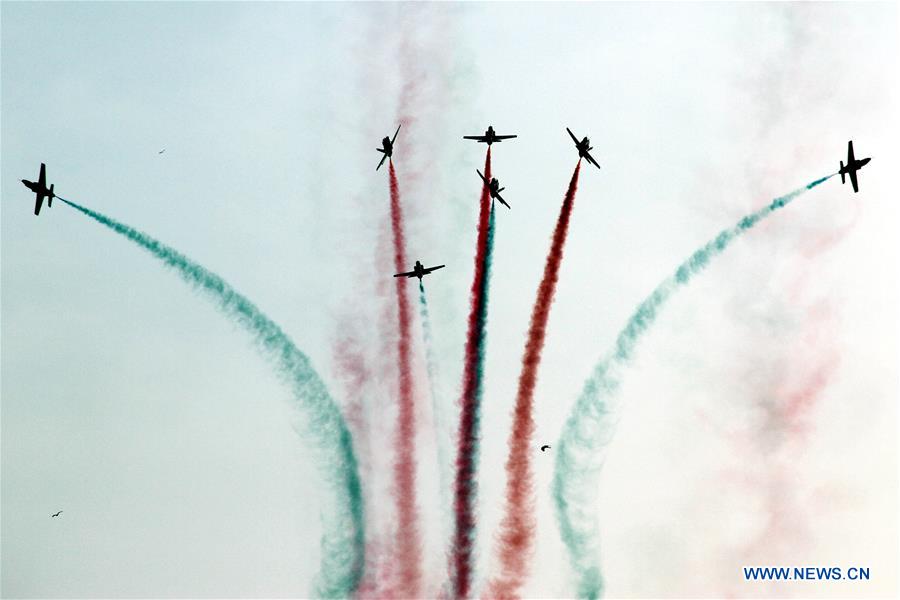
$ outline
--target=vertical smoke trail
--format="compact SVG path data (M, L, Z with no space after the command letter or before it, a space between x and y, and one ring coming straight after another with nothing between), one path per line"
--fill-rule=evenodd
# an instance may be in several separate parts
M414 387L412 374L410 334L411 312L404 278L395 278L395 286L397 301L399 329L398 352L399 382L398 423L395 440L396 456L394 468L394 487L398 522L396 542L397 559L399 570L399 587L394 591L404 597L413 598L418 597L421 584L421 544L418 521L416 496L415 425ZM396 272L402 272L406 267L405 238L399 188L395 170L392 161L389 166L391 223L393 232L394 261Z
M465 146L457 146L448 154L447 147L428 145L428 140L444 137L470 102L477 83L472 50L460 42L458 33L464 21L458 11L437 4L411 3L402 6L383 4L371 11L363 32L352 45L361 78L357 90L372 100L358 125L372 139L379 139L390 128L403 125L393 153L403 171L403 194L408 198L424 197L438 190L453 191L436 165L461 164ZM369 426L373 440L386 425L375 418L398 395L394 392L396 362L387 363L382 357L394 357L398 333L392 284L380 277L368 305L373 336L367 340L374 379L368 382L374 396L369 403L374 413ZM435 255L445 255L460 251L464 236L452 235L470 226L462 219L471 207L471 198L442 192L443 202L406 202L403 207L406 236L431 240ZM441 515L423 497L434 498L433 489L419 489L419 519L422 547L423 597L435 594L433 587L447 572L439 558L446 550L448 534L439 527ZM367 533L374 539L394 540L380 533L395 528L393 494L381 484L386 476L392 479L393 469L373 470L371 481L362 479L367 493ZM357 223L379 240L363 260L390 265L387 253L382 252L381 239L390 240L389 225L375 217L362 219ZM450 288L428 289L431 308L442 305L442 315L451 321L458 320L461 307L454 302ZM391 575L366 566L366 577L371 579L371 593L390 595ZM455 398L445 397L445 447L455 435L455 413L451 411ZM436 337L433 350L438 358L452 350L456 343ZM357 214L363 216L374 209L363 193ZM366 554L368 561L388 564L393 557ZM393 462L393 455L373 458L372 463ZM420 434L430 435L420 417L417 426ZM417 369L416 340L413 332L413 366ZM424 399L425 386L417 380L419 397ZM419 414L428 414L427 406L418 405ZM389 41L384 38L384 31L393 31ZM380 543L379 548L388 549L392 543ZM393 112L394 121L383 121ZM397 77L383 77L388 71ZM374 131L372 124L381 122Z
M482 385L486 335L485 331L488 299L489 272L492 252L494 218L489 188L486 182L482 188L480 199L475 271L470 294L470 311L465 349L460 421L458 436L454 498L455 523L452 549L451 578L454 598L464 598L468 596L471 582L475 535L475 522L474 505L476 494L476 470ZM491 177L491 151L487 149L484 177L489 181Z
M439 501L441 502L442 526L445 539L450 534L446 524L449 520L449 505L450 501L448 463L447 459L449 454L448 441L444 431L444 412L438 395L437 376L437 363L434 354L433 337L427 300L424 285L420 278L419 285L419 294L420 312L425 348L426 366L432 403L433 424L437 455L439 482Z
M433 403L437 404L436 380L437 376L437 366L432 345L433 341L429 310L423 281L419 279L419 296L420 316L422 324L423 334L423 340L425 345L426 363L426 369L429 376L429 385ZM437 413L437 408L434 407L433 412Z
M321 540L322 557L315 595L322 597L346 597L354 592L362 576L364 561L364 519L361 489L351 435L338 407L330 397L323 383L312 367L307 356L298 350L290 338L249 300L235 290L220 277L192 261L174 249L141 232L101 214L61 198L65 203L146 249L168 266L174 268L184 280L213 299L224 314L247 329L253 336L264 356L274 364L277 374L291 386L295 400L307 413L309 420L307 428L322 474L335 493L333 514L325 516L325 534Z
M736 238L779 209L787 205L798 196L829 179L833 174L816 180L784 196L775 199L767 206L744 217L733 227L722 231L717 237L696 251L651 293L638 307L618 336L612 350L595 367L565 424L557 449L553 485L553 494L560 531L578 580L579 597L596 598L602 593L603 583L597 559L599 537L594 498L603 457L602 452L612 438L619 410L616 398L624 369L632 358L636 344L655 320L659 311L673 294L706 268L711 259L722 253Z
M532 313L523 359L509 441L509 450L506 466L506 512L502 522L498 548L501 573L490 584L489 597L512 597L517 595L525 577L531 555L535 524L531 461L531 443L534 426L532 414L534 393L550 310L553 300L578 182L581 160L579 159L568 186L556 225Z

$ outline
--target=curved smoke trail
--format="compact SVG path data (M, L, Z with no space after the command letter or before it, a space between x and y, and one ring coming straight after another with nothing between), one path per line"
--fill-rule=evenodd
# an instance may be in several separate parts
M291 386L295 401L306 411L309 418L307 433L314 439L320 470L335 492L333 515L326 516L325 533L321 541L322 556L320 570L315 588L317 597L347 597L355 590L362 576L364 561L364 518L361 489L351 435L338 407L330 397L323 383L312 367L308 358L279 327L244 296L240 294L220 277L194 262L176 250L133 228L63 198L58 199L137 244L174 269L187 283L211 297L223 313L241 325L252 334L263 355L274 364L277 374Z
M483 371L486 341L486 327L490 269L494 229L494 214L489 188L485 182L481 194L474 276L470 296L470 310L464 360L463 385L456 465L456 478L454 488L454 510L455 516L454 537L452 546L451 577L453 597L463 598L468 597L471 583L476 526L474 506L477 486L476 473L480 419L480 406L483 384ZM487 151L484 177L489 181L491 177L491 155L489 146Z
M418 509L416 501L416 476L415 439L416 433L414 388L411 363L411 312L404 278L395 278L399 328L398 351L399 390L398 411L398 425L395 438L396 458L394 468L394 488L398 522L396 542L396 554L399 570L399 589L394 591L409 599L418 597L421 584L421 544L418 521ZM394 261L397 272L402 272L406 267L406 249L399 186L392 161L389 166L391 219L393 234Z
M714 239L696 251L651 293L638 307L618 336L612 351L595 366L565 424L557 449L552 490L560 531L578 580L579 597L596 598L602 593L603 581L597 561L599 542L595 497L597 481L603 458L602 451L612 438L619 409L616 399L624 369L632 358L636 344L655 321L659 311L671 296L705 268L711 259L720 254L738 237L774 212L792 202L796 197L829 179L831 174L774 200L767 206L742 218L736 225L723 231Z
M576 192L581 163L579 159L568 186L555 228L533 310L522 362L522 369L519 380L506 465L506 511L501 526L498 548L501 573L490 584L489 598L516 597L526 574L531 555L535 528L534 515L533 480L530 460L532 435L534 430L533 411L533 399L550 310L553 300Z

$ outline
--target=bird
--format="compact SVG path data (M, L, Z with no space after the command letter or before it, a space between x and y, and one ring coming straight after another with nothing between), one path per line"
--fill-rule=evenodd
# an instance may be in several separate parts
M165 148L161 150L157 153L160 154L161 154L165 152L166 150Z
M61 510L56 513L51 515L51 517L56 517L60 515L63 511Z
M549 449L552 447L549 445L545 445L541 446L540 450L543 452L547 449Z

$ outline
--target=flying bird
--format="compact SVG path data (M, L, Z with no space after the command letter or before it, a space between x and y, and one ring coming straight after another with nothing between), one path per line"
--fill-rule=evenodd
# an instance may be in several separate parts
M546 450L551 448L551 446L549 445L545 445L541 446L540 450L543 452Z
M63 511L61 510L56 513L51 515L51 517L56 517L60 515Z

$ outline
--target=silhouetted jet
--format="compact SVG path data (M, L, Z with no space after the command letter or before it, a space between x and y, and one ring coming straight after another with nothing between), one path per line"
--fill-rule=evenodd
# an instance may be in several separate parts
M600 168L600 166L588 152L593 149L590 145L589 137L584 137L580 142L570 129L567 127L567 131L575 143L577 149L580 157L585 158L590 163Z
M423 276L444 267L446 265L440 265L432 267L426 268L417 260L415 263L413 271L395 274L394 277L405 277L409 278L416 277L421 281Z
M52 206L52 200L55 196L53 184L48 189L46 186L46 168L44 163L41 163L40 172L38 182L33 182L26 180L21 180L23 184L36 194L34 215L38 215L42 206L43 201L46 196L48 202L48 206Z
M166 150L165 148L161 150L157 153L159 154L163 154Z
M479 170L475 170L481 178L485 185L489 187L491 197L496 199L509 209L511 209L510 205L498 194L506 188L499 188L499 182L496 178L492 178L489 182Z
M485 143L490 146L493 142L499 142L505 139L517 138L517 135L496 135L496 134L492 126L489 126L484 135L480 136L463 136L463 139L474 140L480 143Z
M63 511L61 510L56 513L51 515L51 517L56 517L60 515Z
M384 137L382 141L382 148L375 149L382 153L383 157L376 168L376 172L386 159L392 156L393 144L399 132L401 124L398 127L393 137L393 138Z
M544 445L543 446L542 445L540 449L543 453L546 449L550 449L552 447L548 445Z
M849 175L854 192L859 192L856 171L860 169L869 162L872 158L866 158L857 160L854 155L853 145L852 140L848 142L848 150L847 163L845 166L842 160L840 163L840 172L842 183L845 183L845 175Z

